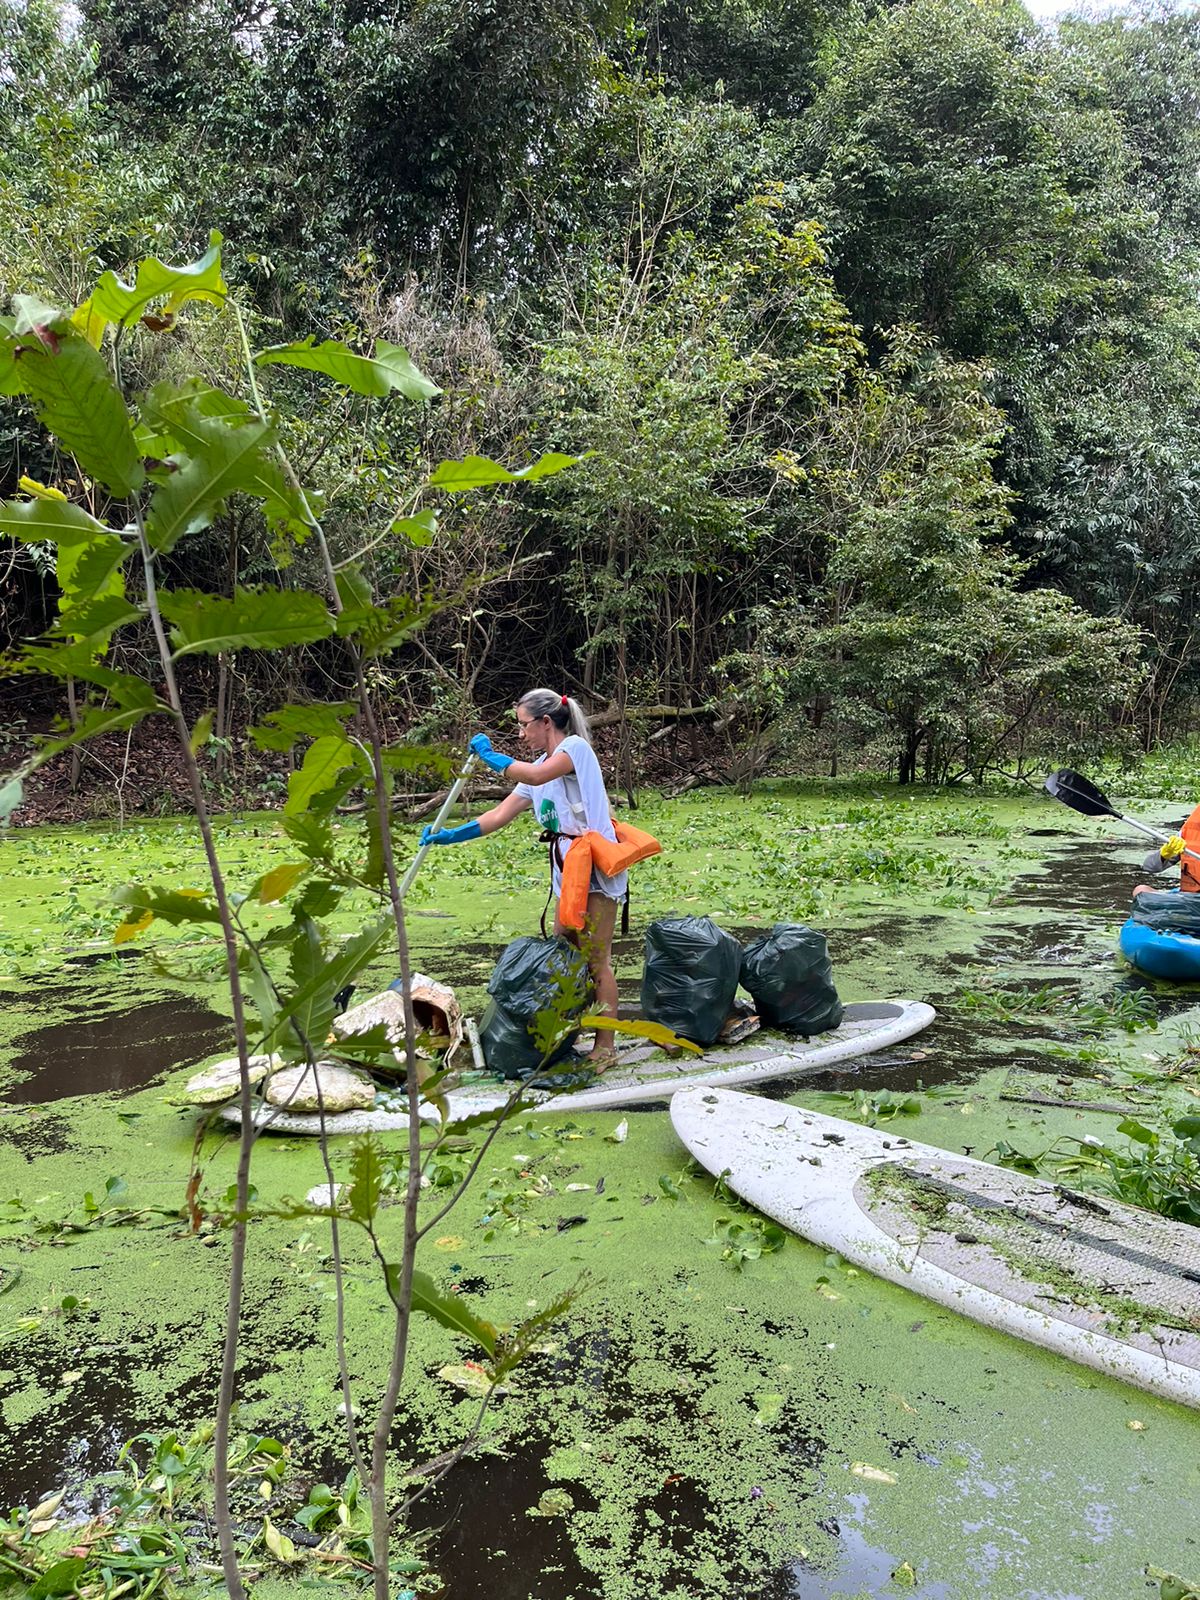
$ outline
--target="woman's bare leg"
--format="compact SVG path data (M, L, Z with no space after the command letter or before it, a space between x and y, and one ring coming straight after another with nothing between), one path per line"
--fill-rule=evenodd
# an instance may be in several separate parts
M596 996L596 1014L618 1017L618 989L612 966L611 949L619 901L593 892L588 896L586 924L581 932L563 928L556 911L555 932L577 945L586 958ZM594 1046L588 1059L602 1064L600 1070L610 1064L615 1045L613 1030L596 1030Z

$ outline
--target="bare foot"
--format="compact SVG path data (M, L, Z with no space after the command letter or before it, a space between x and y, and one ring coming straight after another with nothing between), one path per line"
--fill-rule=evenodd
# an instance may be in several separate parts
M613 1046L594 1050L585 1058L587 1065L598 1075L615 1065L618 1060L618 1052Z

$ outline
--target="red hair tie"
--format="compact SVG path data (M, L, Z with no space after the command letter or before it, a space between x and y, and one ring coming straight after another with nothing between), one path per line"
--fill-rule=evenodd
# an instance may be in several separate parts
M569 702L567 696L563 695L561 698L561 703L563 706L567 706Z

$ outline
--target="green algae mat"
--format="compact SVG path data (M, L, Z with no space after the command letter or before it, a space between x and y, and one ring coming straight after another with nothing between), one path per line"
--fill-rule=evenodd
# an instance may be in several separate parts
M781 1243L690 1164L660 1111L522 1118L500 1132L465 1200L424 1243L422 1266L494 1320L518 1322L586 1276L584 1295L490 1412L485 1448L455 1471L418 1515L434 1532L427 1556L451 1596L550 1600L884 1595L1115 1600L1143 1591L1145 1565L1191 1572L1200 1553L1181 1511L1200 1493L1200 1427L1191 1413L975 1326L791 1237ZM201 1421L211 1406L221 1338L228 1239L216 1229L191 1233L182 1215L196 1119L170 1102L225 1014L215 978L194 972L198 951L171 938L132 962L111 957L108 887L127 875L202 879L186 827L173 823L14 836L6 842L0 925L10 980L0 1025L0 1262L22 1274L0 1300L1 1504L20 1504L110 1470L123 1440ZM792 1097L957 1152L1038 1158L1058 1141L1113 1136L1112 1112L1001 1099L1012 1073L1104 1077L1083 1100L1122 1103L1187 1056L1196 1014L1171 1000L1155 1031L1077 1033L957 1008L962 989L1053 980L1101 994L1120 981L1110 949L1137 865L1098 832L1031 839L1030 828L1055 828L1050 806L826 791L656 807L646 820L684 869L642 879L637 918L700 908L736 927L806 916L828 932L843 996L912 993L940 1006L939 1024L885 1059ZM286 1531L315 1479L346 1470L332 1342L334 1309L328 1238L318 1220L265 1219L252 1225L240 1418L288 1445L291 1467L272 1495L271 1519ZM412 909L417 959L474 1004L501 945L536 921L541 859L532 845L437 861ZM420 1323L396 1447L418 1460L460 1438L478 1407L454 1336ZM152 1004L193 1009L180 1034L155 1012L161 1045L116 1094L89 1072L81 1033ZM346 1308L350 1364L365 1417L384 1378L385 1295L364 1249L350 1240ZM253 1178L265 1207L326 1181L311 1142L261 1143ZM269 817L225 822L221 849L256 870L273 842ZM234 1146L212 1133L202 1145L205 1193L217 1205L233 1178ZM70 1047L80 1093L16 1099ZM429 1208L472 1159L470 1135L433 1176ZM260 1593L300 1595L300 1584L280 1569ZM638 950L620 951L622 985L636 986ZM1186 1077L1171 1074L1169 1094L1195 1105ZM347 1179L349 1151L334 1150L335 1179Z

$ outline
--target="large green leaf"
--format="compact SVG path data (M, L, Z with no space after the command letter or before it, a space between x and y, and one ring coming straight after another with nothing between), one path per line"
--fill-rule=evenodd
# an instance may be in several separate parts
M290 775L287 800L284 809L286 814L297 815L307 811L314 797L334 788L341 774L349 768L356 771L365 767L365 758L359 749L342 736L330 735L317 739L308 749L301 767Z
M126 913L117 932L117 942L123 942L144 930L156 918L173 925L198 923L203 924L220 924L220 915L214 900L203 891L174 890L129 883L118 888L113 895L115 903L126 908Z
M181 537L209 526L231 493L240 491L255 495L271 457L275 434L274 424L251 420L246 422L195 416L192 427L192 447L180 461L169 463L173 470L156 489L150 501L146 525L150 543L157 552L170 552Z
M106 599L123 599L125 590L124 574L120 569L131 553L131 547L115 534L85 545L60 545L56 567L56 576L62 595L60 611L65 614L82 605Z
M413 515L396 519L390 526L390 532L404 537L410 545L416 548L427 548L434 540L438 532L438 514L432 510L424 510Z
M572 456L549 451L530 466L512 472L489 458L472 455L458 461L442 461L428 480L430 487L439 488L451 493L459 493L494 485L538 480L555 474L588 458L593 452Z
M143 484L144 473L126 406L97 350L69 322L64 321L20 339L15 351L14 383L29 397L40 420L64 450L75 456L82 470L120 497L129 497Z
M142 686L142 680L131 674L119 672L98 662L94 646L89 643L73 641L69 643L51 643L26 646L5 665L13 672L39 672L62 680L76 678L106 690L125 704L133 704L138 691Z
M382 1190L386 1152L380 1140L371 1133L355 1140L352 1147L350 1170L350 1185L346 1203L350 1214L355 1220L368 1227L372 1224L377 1211Z
M294 1015L303 1016L314 997L325 993L332 996L359 974L377 955L393 929L391 919L381 919L352 937L334 954L328 955L312 978L291 994L280 1008L275 1028L264 1041L263 1048L273 1050L293 1044L288 1025Z
M140 261L133 285L125 283L111 271L103 273L92 294L74 314L76 325L96 339L96 331L110 324L127 325L136 320L156 301L166 302L160 310L169 318L189 299L199 299L220 306L229 292L222 276L220 255L221 235L214 230L210 235L209 249L196 261L176 268L152 257Z
M248 648L274 650L321 639L334 632L334 620L318 596L301 590L240 589L230 599L194 591L160 591L159 599L162 612L173 625L171 637L176 656L200 653L216 654Z
M335 1012L334 1000L335 988L329 983L325 944L320 930L310 918L301 915L295 918L291 939L289 973L293 987L293 996L284 1000L296 1038L309 1049L318 1049L330 1033Z
M182 386L162 382L142 397L140 442L144 453L163 457L178 453L192 457L201 457L209 450L211 424L214 420L235 426L255 420L255 415L246 403L218 388L193 380ZM304 496L286 477L274 448L246 458L246 479L239 487L263 501L263 510L271 526L285 526L300 540L311 530L310 516L318 516L324 500L316 490L308 490Z
M317 344L310 338L300 342L269 347L255 355L255 362L262 365L283 364L316 372L331 378L359 394L379 398L395 390L414 400L429 400L442 391L419 371L403 348L377 339L373 357L357 356L342 342L330 340Z
M249 729L250 737L260 749L284 752L291 750L301 738L317 739L328 736L344 737L345 722L357 713L358 708L355 702L290 704L265 714L259 723Z
M355 603L345 606L336 619L336 631L340 637L356 639L365 655L372 657L387 653L425 625L442 608L439 603L431 601L416 601L398 594L381 605Z
M130 729L140 723L148 715L169 709L158 701L149 685L133 678L132 685L119 701L99 706L91 705L80 710L73 729L59 737L49 739L39 745L32 765L39 767L54 756L87 740L106 734Z
M498 1332L495 1326L474 1313L459 1294L443 1293L429 1274L418 1269L412 1274L412 1308L454 1332L471 1340L491 1356L495 1352ZM398 1264L388 1263L385 1269L389 1293L398 1300L401 1286L401 1270Z
M77 642L86 642L94 650L104 650L114 632L119 628L142 617L142 609L118 594L111 594L62 609L51 636L61 635Z
M56 576L63 595L64 610L108 595L121 595L124 591L123 575L117 570L133 549L121 537L82 508L56 496L40 496L31 500L0 502L0 532L26 544L51 543L57 546Z

